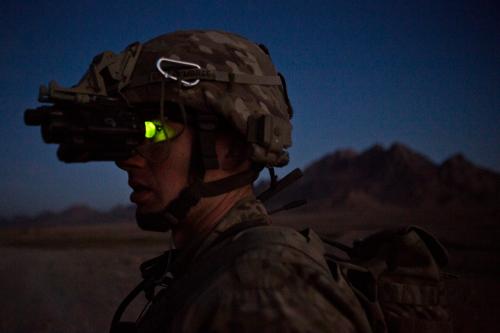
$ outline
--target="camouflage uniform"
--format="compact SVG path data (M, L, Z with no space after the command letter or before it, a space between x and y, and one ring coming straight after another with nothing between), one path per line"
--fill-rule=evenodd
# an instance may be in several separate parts
M170 270L175 277L169 286L158 293L149 309L139 322L139 332L352 332L371 332L367 319L356 297L340 274L331 274L323 257L324 249L316 234L310 232L307 237L291 229L267 225L248 228L214 246L213 243L221 233L236 224L259 220L267 223L271 223L263 205L254 198L247 198L235 205L229 212L204 239L196 241L185 249L174 261Z

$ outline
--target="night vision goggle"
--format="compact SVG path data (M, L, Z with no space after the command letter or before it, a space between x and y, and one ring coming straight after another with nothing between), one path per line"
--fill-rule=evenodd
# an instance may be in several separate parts
M77 86L69 88L61 87L54 80L47 86L41 85L38 100L43 103L53 104L25 110L24 120L27 125L40 126L43 140L47 143L59 144L57 155L60 160L66 162L115 161L128 158L134 153L144 151L143 145L159 143L173 139L178 133L164 121L162 114L158 120L159 107L149 113L140 108L129 105L120 92L128 84L141 50L140 43L134 43L118 55L111 52L105 52L95 57L89 69ZM159 73L165 76L165 71ZM169 79L176 79L175 75ZM176 62L176 66L182 65Z
M48 87L42 86L40 90L40 101L53 102L53 105L26 110L24 114L24 120L27 125L40 126L43 140L47 143L59 144L57 155L60 160L66 162L111 161L126 159L139 150L138 147L148 144L157 143L173 139L178 133L164 121L147 116L147 112L130 107L116 99L107 98L103 96L90 96L95 99L86 103L77 103L53 97L62 93L69 94L67 89L58 87L55 82L51 82Z

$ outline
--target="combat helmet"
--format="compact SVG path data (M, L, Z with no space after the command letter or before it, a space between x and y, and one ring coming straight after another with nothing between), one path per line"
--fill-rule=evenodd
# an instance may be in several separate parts
M224 118L240 133L247 139L251 147L251 161L269 167L287 165L289 158L286 150L291 144L291 126L292 108L290 104L283 76L276 71L268 51L264 45L255 43L235 34L219 31L194 31L180 31L159 36L143 44L135 43L126 48L121 54L116 55L108 51L96 56L89 70L77 86L82 89L108 95L118 95L134 107L146 106L158 109L158 104L163 98L163 102L181 105L194 112L213 113Z

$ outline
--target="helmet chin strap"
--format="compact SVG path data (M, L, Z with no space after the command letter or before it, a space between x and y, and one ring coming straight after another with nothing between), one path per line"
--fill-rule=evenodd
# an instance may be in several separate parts
M258 177L260 170L256 168L238 173L222 179L210 182L202 182L196 181L183 189L175 199L164 209L160 212L142 214L137 212L136 219L138 224L141 229L149 231L166 232L181 221L185 219L190 209L198 203L203 197L211 197L226 193L254 182Z

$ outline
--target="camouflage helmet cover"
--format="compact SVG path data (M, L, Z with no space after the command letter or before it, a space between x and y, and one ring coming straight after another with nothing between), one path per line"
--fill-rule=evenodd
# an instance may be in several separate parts
M248 74L256 76L277 76L277 72L267 52L256 44L240 36L225 32L192 30L194 31L180 31L159 36L143 44L129 82L120 92L131 105L158 102L162 93L159 75L156 65L159 58L163 57L197 64L203 69L238 74ZM281 85L240 84L203 80L193 88L182 87L174 80L166 80L167 89L163 89L165 100L183 104L187 107L197 110L210 109L223 116L245 137L249 138L249 123L262 116L270 121L263 126L269 130L265 136L272 136L265 145L255 139L248 139L252 146L252 160L268 166L282 166L288 163L288 154L285 149L291 145L291 128L290 119L292 114L285 88ZM273 146L270 142L279 137L280 144Z

